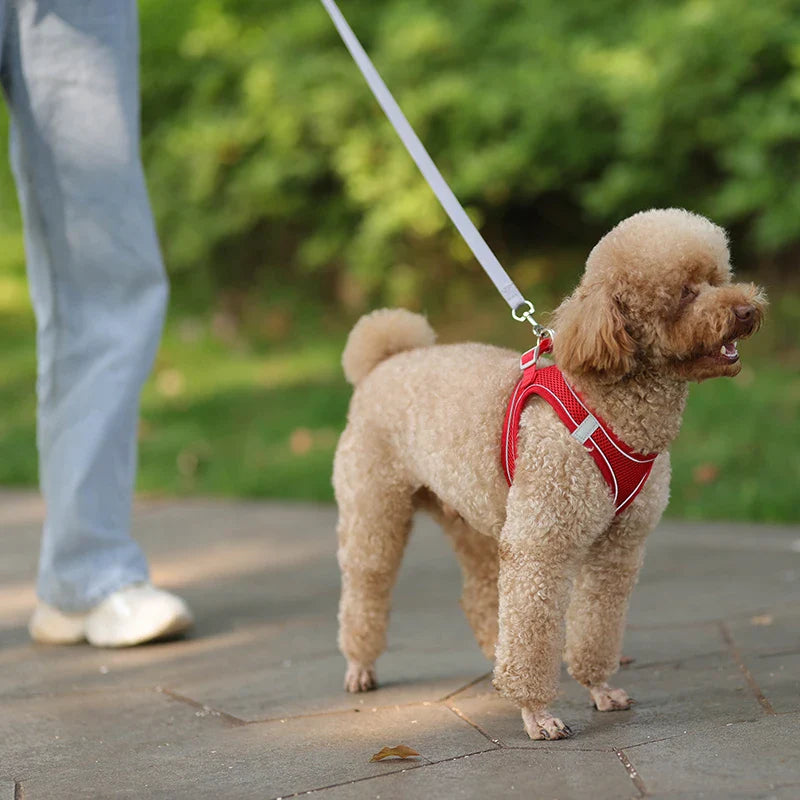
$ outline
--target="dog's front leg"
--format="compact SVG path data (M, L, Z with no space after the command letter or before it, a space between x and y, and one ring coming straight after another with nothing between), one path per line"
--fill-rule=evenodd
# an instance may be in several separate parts
M615 523L590 549L585 563L577 575L567 615L567 637L565 657L570 675L589 690L594 706L600 711L624 710L629 708L633 701L623 689L613 688L606 682L618 669L629 597L634 585L643 559L645 531L641 529L631 530L623 523Z
M594 703L599 711L623 710L629 708L632 701L624 690L611 688L606 681L618 670L629 598L642 563L646 537L658 524L668 499L670 471L668 452L657 459L648 483L634 503L613 521L609 528L591 546L576 580L567 615L566 659L570 674L589 690Z
M548 706L556 696L564 638L564 623L571 581L592 541L607 527L613 510L607 498L599 497L599 514L585 494L571 495L544 472L535 484L518 473L509 495L506 520L499 543L499 629L494 682L500 692L520 706L526 730L532 739L562 739L572 734L570 728L548 711ZM590 494L608 490L596 480L586 490Z

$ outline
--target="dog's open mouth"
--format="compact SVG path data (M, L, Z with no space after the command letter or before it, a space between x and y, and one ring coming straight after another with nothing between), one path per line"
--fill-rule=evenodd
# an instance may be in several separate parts
M681 374L691 379L698 380L719 376L734 376L741 368L740 357L737 347L738 339L730 339L712 350L692 356L677 367Z
M723 343L719 348L696 357L695 360L698 363L704 363L708 368L725 370L724 374L729 374L728 368L737 365L737 370L740 356L737 347L738 343L736 339L732 339Z
M733 340L723 344L720 349L719 354L720 359L725 363L733 363L739 360L739 354L737 348L737 340Z

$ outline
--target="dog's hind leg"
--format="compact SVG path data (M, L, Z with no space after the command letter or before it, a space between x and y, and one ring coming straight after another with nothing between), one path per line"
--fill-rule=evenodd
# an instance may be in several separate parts
M339 540L338 558L343 578L339 611L339 646L348 661L344 687L351 692L365 691L376 687L375 661L385 648L392 591L410 530L413 512L412 499L413 491L397 466L397 460L388 455L386 448L374 434L348 429L341 438L335 459L334 482L339 510L338 534Z
M656 460L650 480L634 503L611 523L611 527L593 543L576 578L567 615L566 660L570 674L589 690L596 708L601 711L622 710L629 708L632 702L624 690L610 687L607 681L618 669L629 599L643 559L645 539L658 522L668 499L669 473L668 453Z
M493 662L498 629L498 561L497 542L492 538L478 532L458 515L444 511L440 517L440 521L453 546L462 571L463 583L461 606L472 628L479 645L488 659Z

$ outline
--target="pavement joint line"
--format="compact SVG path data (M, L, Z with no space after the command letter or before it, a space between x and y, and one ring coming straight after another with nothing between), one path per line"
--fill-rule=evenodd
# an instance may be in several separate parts
M174 700L198 709L197 716L212 716L217 717L234 727L240 727L246 725L246 721L202 703L194 700L165 687L157 686L152 691L166 696Z
M27 691L0 693L0 701L10 703L49 699L62 699L76 697L87 697L111 694L115 695L126 694L143 694L155 691L161 691L161 687L155 687L150 683L143 683L139 685L128 685L116 686L112 685L92 687L61 688L51 692L45 689L36 689Z
M776 606L750 608L748 611L741 611L727 617L712 618L704 620L655 623L633 623L626 626L626 630L633 631L653 631L669 629L716 627L731 621L738 622L748 622L752 617L777 612L789 616L795 616L794 610L791 605L788 610L782 605Z
M474 686L487 678L491 677L492 672L488 671L464 685L441 698L440 702L446 702L462 692Z
M627 755L624 750L614 748L614 751L622 764L633 783L639 793L640 797L646 797L648 793L642 777Z
M756 652L752 653L753 656L760 659L763 658L770 658L800 654L800 648L796 648L788 650L780 651Z
M725 654L728 648L720 648L719 650L696 654L682 658L642 663L624 665L620 668L627 671L639 670L653 668L662 668L689 663L693 661L700 660L713 656Z
M753 616L774 615L784 617L797 616L792 606L790 610L780 604L774 604L767 606L762 606L745 611L741 611L728 616L718 621L723 622L750 622Z
M644 741L629 745L625 745L619 749L628 750L645 746L651 744L670 740L684 736L686 734L675 734L672 735ZM724 727L731 727L741 725L754 724L764 717L757 717L752 719L746 719L738 720L733 722L725 723ZM800 714L800 711L791 711L787 712L776 712L776 716L795 714ZM717 724L711 727L714 731L723 726Z
M500 748L504 748L505 744L498 738L494 738L484 730L481 726L474 722L464 713L454 705L450 703L444 703L445 708L446 707L458 717L469 725L488 740L490 742Z
M758 685L754 677L742 659L731 633L729 626L724 622L720 622L720 631L723 638L728 646L731 657L742 673L749 687L764 710L770 715L776 715L776 712Z
M628 750L652 744L671 740L676 738L680 738L685 735L680 733L653 739L651 739L623 746L621 750ZM743 724L741 723L732 723L735 724Z
M438 707L442 701L432 700L390 704L348 708L298 714L289 714L280 716L247 720L241 720L242 724L247 725L282 723L292 720L330 716L355 713L370 713L380 711L405 709L419 706L426 707Z
M631 624L627 626L627 630L634 631L654 631L668 629L697 628L717 626L724 621L722 618L712 618L712 619L697 621L689 621L658 623L642 624ZM742 617L749 618L753 614L747 614Z
M525 745L503 745L501 749L515 751L540 752L549 753L581 752L604 753L615 753L616 749L611 746L586 747L562 746L544 743L550 740L530 740L529 744Z
M414 763L410 766L374 775L353 779L311 789L274 797L269 800L285 800L324 791L329 789L352 785L414 770L422 769L444 763L450 762L497 751L501 749L495 747L437 760L424 763Z
M144 685L133 687L107 686L91 688L85 688L63 689L50 692L45 689L37 689L25 691L13 691L0 693L0 701L8 702L25 701L47 698L62 698L75 696L98 695L111 693L116 694L127 692L147 692L152 690L152 685Z
M179 506L179 502L171 498L160 499L137 496L134 502L134 512L137 516L174 508Z

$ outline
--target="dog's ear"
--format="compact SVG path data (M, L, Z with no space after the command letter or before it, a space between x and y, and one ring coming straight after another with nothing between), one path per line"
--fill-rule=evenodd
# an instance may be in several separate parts
M625 328L625 319L618 299L613 297L600 285L580 287L560 305L555 314L553 325L556 334L554 340L554 354L557 364L570 374L603 373L622 376L632 371L635 365L635 342Z

